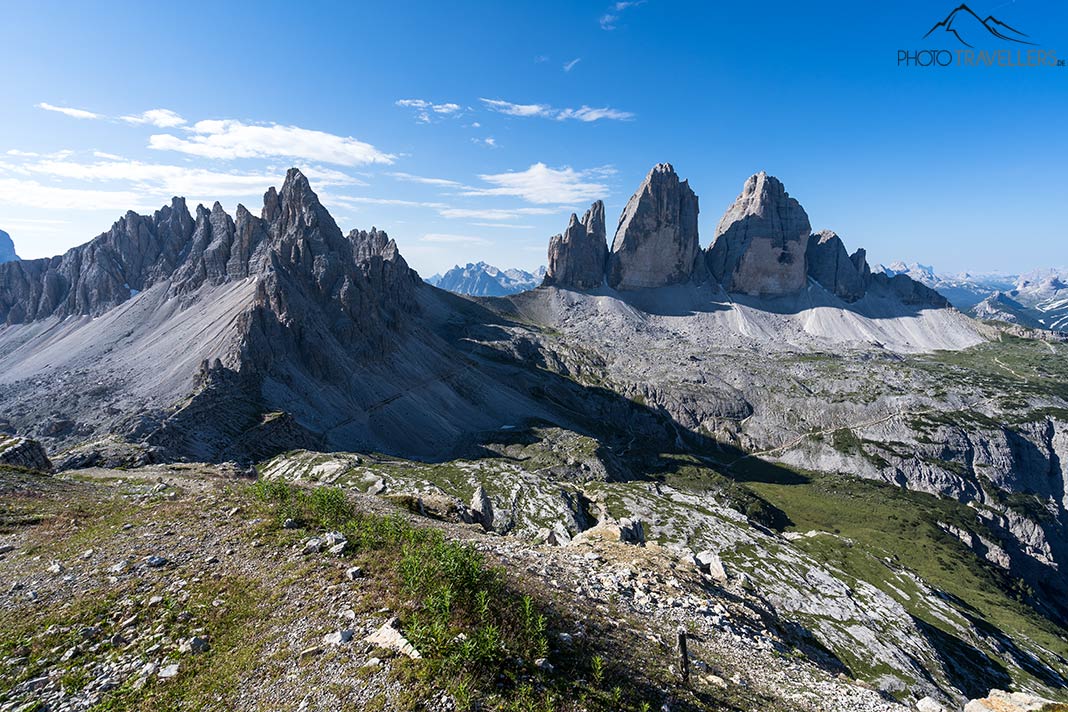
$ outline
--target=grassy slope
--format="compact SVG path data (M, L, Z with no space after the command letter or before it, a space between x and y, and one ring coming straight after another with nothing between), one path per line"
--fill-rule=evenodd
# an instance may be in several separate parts
M1023 585L977 559L973 553L937 526L939 521L975 529L975 518L968 506L866 480L836 476L806 474L788 483L769 481L750 481L746 485L784 513L792 523L787 530L802 532L813 530L830 532L841 536L804 538L797 542L817 559L828 563L855 578L867 581L899 600L912 615L935 629L929 635L937 640L945 655L954 660L969 653L951 649L953 643L936 632L955 635L951 628L917 601L916 595L903 596L898 579L890 585L891 571L884 560L914 572L947 599L964 618L993 635L999 632L1015 638L1026 638L1064 659L1068 654L1064 631L1040 616L1023 602ZM1016 675L1050 684L1037 667L1028 673L1026 656L1007 655L994 663L1005 666ZM1065 666L1049 660L1063 671Z
M501 569L467 544L451 541L439 528L415 526L404 517L357 511L336 488L305 490L283 484L229 485L207 513L203 498L130 497L131 488L149 489L133 475L114 489L64 486L60 497L18 496L17 516L1 520L5 533L29 533L28 546L12 556L70 559L89 546L113 555L127 521L149 522L179 531L233 507L240 507L251 526L227 533L251 546L262 565L188 578L188 600L177 601L163 588L164 602L151 614L166 640L178 641L200 629L210 631L211 649L202 655L177 655L167 645L161 654L182 664L177 679L140 686L131 680L105 694L95 710L265 709L245 699L241 688L283 686L299 699L316 678L293 678L294 665L308 673L306 662L297 662L274 642L315 604L321 584L346 566L361 565L369 592L356 607L357 616L374 616L383 605L398 614L404 631L425 655L419 662L395 657L388 664L392 687L364 700L367 681L350 677L329 683L341 709L423 710L446 690L461 708L523 712L590 710L641 712L658 708L667 694L674 710L759 708L784 712L787 708L754 694L735 699L738 690L680 689L667 666L673 658L645 640L640 620L613 621L537 581ZM18 672L0 679L0 702L20 683L54 669L56 653L80 642L80 630L97 625L99 640L120 632L129 609L122 605L156 592L136 576L91 595L47 600L47 604L0 611L0 657L26 657ZM344 531L350 541L341 561L284 555L323 529ZM114 655L113 648L85 649L62 665L63 687L73 693L89 683L91 666ZM588 633L569 647L556 645L556 634L579 626ZM555 669L542 671L534 663L539 656L549 656ZM297 529L281 527L285 519L296 519ZM380 649L372 654L387 659L392 655ZM136 637L139 649L150 641Z

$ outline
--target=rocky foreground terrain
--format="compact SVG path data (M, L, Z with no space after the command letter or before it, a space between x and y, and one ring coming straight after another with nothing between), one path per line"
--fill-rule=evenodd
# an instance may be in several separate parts
M409 709L962 709L1037 709L1064 696L1068 671L1068 484L1068 345L1049 332L975 321L909 275L877 272L833 230L814 231L804 207L771 175L750 176L705 248L697 231L698 195L668 164L658 164L643 180L620 217L610 245L604 204L596 203L550 242L543 287L498 298L463 298L424 284L382 230L342 232L298 170L266 194L260 215L199 206L193 215L179 197L150 217L129 213L100 237L57 258L0 264L0 464L4 468L3 663L13 670L0 709L195 707ZM693 658L686 682L677 651L680 625Z

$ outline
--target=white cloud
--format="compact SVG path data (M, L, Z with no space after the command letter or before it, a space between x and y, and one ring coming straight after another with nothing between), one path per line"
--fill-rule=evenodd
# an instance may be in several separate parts
M463 194L474 196L508 196L519 197L529 202L539 204L559 204L583 202L601 197L609 192L607 185L590 181L590 171L577 171L569 167L554 169L540 162L523 171L480 175L480 179L496 187L468 191Z
M609 11L600 17L599 22L602 29L606 31L611 31L615 29L620 18L620 14L630 8L636 7L645 4L646 0L622 0L614 3Z
M443 217L453 219L470 219L484 221L498 222L514 220L522 216L558 214L559 210L551 208L526 208L504 209L480 209L458 208L444 208L439 211Z
M365 204L370 205L377 205L407 207L418 207L436 209L440 210L448 208L446 204L438 202L413 201L409 200L384 198L356 196L333 196L331 200L343 205L347 205L351 207Z
M48 111L60 113L73 118L86 119L96 119L103 118L98 114L87 110L68 107L62 107L43 102L36 104L36 107Z
M630 112L619 111L608 107L600 108L592 108L584 105L578 109L566 109L562 110L557 114L556 119L559 120L574 119L585 122L591 122L603 119L618 120L629 120L634 118L634 114Z
M473 138L471 139L473 143L484 145L493 148L497 147L496 139L492 137L487 137L485 138Z
M563 71L568 73L581 61L582 57L579 57L567 62L563 65Z
M512 116L529 117L553 117L554 111L550 105L536 104L518 104L497 99L493 99L481 98L480 100L490 109L497 112Z
M103 159L107 160L120 161L125 160L123 157L118 155L100 151L94 151L93 154L94 157Z
M432 121L432 114L436 114L442 116L449 116L458 114L462 109L460 105L452 102L436 103L422 99L402 99L396 101L395 105L402 107L416 109L417 111L417 117L421 122L428 123Z
M144 112L138 115L128 115L120 117L122 121L134 124L148 124L162 128L171 128L183 125L187 123L185 119L172 110L166 109L152 109Z
M429 243L450 244L478 244L485 245L492 244L492 242L484 238L473 236L451 234L431 233L421 236L420 241Z
M481 227L506 228L511 229L534 229L535 226L527 224L517 224L485 222L471 222L469 225Z
M482 98L481 101L491 110L511 116L549 118L561 121L568 120L577 120L585 122L591 122L603 119L618 120L629 120L634 118L634 113L617 110L608 107L594 108L584 105L577 109L568 108L562 109L557 109L549 105L541 104L518 104L497 99L490 99Z
M146 206L142 205L142 195L132 191L112 191L66 188L42 185L36 181L16 179L0 179L0 203L5 203L48 210L116 210L123 211Z
M385 174L401 181L411 182L442 187L464 187L462 183L452 180L440 178L426 177L411 174L402 172L390 172Z
M170 134L157 134L150 137L149 148L160 150L171 150L204 157L222 159L274 157L320 161L330 164L352 166L379 163L392 164L395 156L380 151L370 144L351 138L314 130L276 124L247 124L234 120L203 120L191 126L191 137L183 138Z

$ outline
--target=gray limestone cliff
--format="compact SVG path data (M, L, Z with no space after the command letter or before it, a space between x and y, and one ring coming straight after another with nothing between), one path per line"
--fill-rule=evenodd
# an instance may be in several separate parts
M628 202L620 218L609 259L608 284L615 289L624 290L658 287L689 282L698 270L698 275L703 274L703 265L699 264L700 250L698 232L698 199L686 180L681 182L671 164L661 163L653 168Z
M794 293L804 288L807 281L806 256L811 228L808 216L798 201L790 196L778 179L761 172L747 179L740 195L728 209L718 225L713 241L707 252L709 270L727 291L760 296L773 296Z
M544 284L577 289L591 289L602 286L605 280L605 272L608 253L606 238L605 208L602 201L596 201L580 220L572 213L568 227L562 234L554 236L550 241L548 252L548 265Z

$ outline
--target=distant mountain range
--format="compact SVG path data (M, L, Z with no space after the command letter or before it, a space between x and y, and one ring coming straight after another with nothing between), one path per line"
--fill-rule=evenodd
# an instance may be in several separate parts
M469 263L463 267L458 265L443 274L436 274L424 280L429 284L454 293L475 296L503 296L533 289L542 283L546 270L545 266L540 267L533 273L516 268L503 270L481 261L477 263Z
M1054 268L1038 269L1022 275L993 273L975 274L966 272L955 274L939 274L930 266L914 263L895 262L887 266L883 264L876 268L891 276L903 274L941 293L957 308L979 319L1003 321L1029 327L1053 330L1068 330L1068 268Z
M7 232L0 230L0 263L15 261L20 259L16 253L14 244L10 236Z

